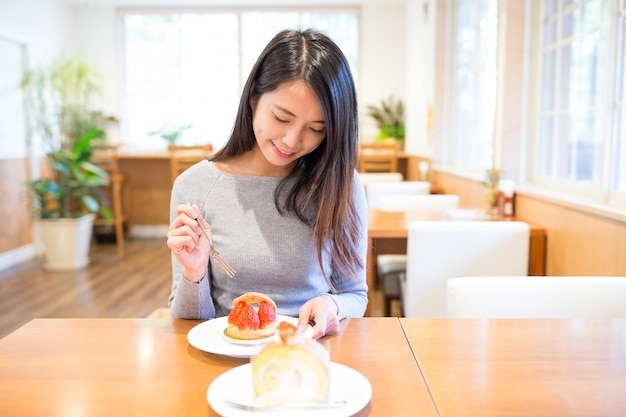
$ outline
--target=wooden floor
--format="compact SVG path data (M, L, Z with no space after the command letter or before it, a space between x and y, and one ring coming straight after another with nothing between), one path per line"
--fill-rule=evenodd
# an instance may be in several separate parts
M171 286L171 256L164 239L157 240L127 240L125 254L121 257L117 255L116 245L109 243L93 243L91 250L91 261L88 267L75 271L51 272L44 271L39 260L30 261L0 272L0 339L34 318L87 318L146 317L157 308L166 306ZM382 315L382 295L375 290L371 307L373 316Z

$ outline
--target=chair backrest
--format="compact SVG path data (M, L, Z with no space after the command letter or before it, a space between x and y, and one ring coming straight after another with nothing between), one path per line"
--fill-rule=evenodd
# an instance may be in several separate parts
M404 178L403 177L402 173L396 172L377 172L363 173L359 172L360 178L364 186L367 195L368 187L371 183L377 183L402 182Z
M404 180L402 173L398 172L372 172L368 173L359 173L361 180L366 187L369 183L377 182L400 182Z
M182 146L170 145L169 149L170 153L170 162L171 180L173 184L178 175L191 166L207 157L211 153L213 149L211 144L207 144L205 145Z
M528 274L529 241L530 231L527 223L514 221L416 221L409 226L407 246L407 268L402 297L404 312L407 317L446 317L446 281L450 278L461 276L524 276Z
M94 163L104 170L111 176L117 175L119 172L118 149L118 145L102 145L97 147L94 151L93 157L92 159Z
M455 209L459 207L460 201L459 195L449 194L406 195L402 194L388 194L380 196L379 205L379 209L386 211L405 211L409 210L413 211L426 210L440 210Z
M109 174L109 182L108 186L102 187L102 191L110 202L113 218L105 218L99 215L93 222L95 229L103 227L108 229L111 225L114 226L115 237L117 246L119 252L123 253L125 247L124 234L124 226L128 219L125 209L125 205L123 200L128 201L128 194L129 190L126 184L126 175L120 172L119 168L118 149L118 145L103 145L96 148L94 152L93 159L94 163L104 170Z
M362 143L359 149L359 172L398 172L398 162L399 146L397 142L393 141L386 142Z
M421 181L404 181L400 182L374 182L367 185L366 190L369 208L380 208L380 197L383 195L397 194L410 195L426 195L430 193L430 183Z
M457 277L447 280L447 317L508 318L599 318L626 317L626 277L606 276L493 276L489 277Z

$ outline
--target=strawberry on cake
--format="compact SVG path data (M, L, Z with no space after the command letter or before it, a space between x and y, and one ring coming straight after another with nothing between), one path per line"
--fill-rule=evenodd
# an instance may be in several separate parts
M228 325L224 332L227 339L235 343L245 343L267 339L269 340L276 332L277 328L276 311L276 305L274 301L264 294L256 292L248 292L234 299L232 303L233 307L228 317Z

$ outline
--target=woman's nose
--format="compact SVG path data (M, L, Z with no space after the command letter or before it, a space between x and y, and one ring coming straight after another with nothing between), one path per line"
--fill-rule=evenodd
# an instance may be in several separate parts
M291 129L288 129L283 137L282 142L286 145L290 147L295 147L300 143L301 139L301 129L295 127Z

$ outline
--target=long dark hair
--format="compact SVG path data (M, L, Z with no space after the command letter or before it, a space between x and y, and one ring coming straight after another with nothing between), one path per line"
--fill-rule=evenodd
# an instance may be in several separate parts
M299 159L294 169L278 188L275 197L275 202L279 211L293 213L306 224L312 227L319 260L321 267L323 250L329 250L333 267L339 274L356 279L356 270L363 267L356 243L360 236L360 220L352 199L353 179L357 163L358 145L358 115L356 90L347 59L337 45L326 35L310 29L305 31L289 30L281 31L267 45L253 67L243 90L232 134L225 146L209 159L216 161L222 161L250 150L256 145L256 139L253 131L251 99L259 99L261 95L274 90L287 81L302 80L314 91L321 105L325 120L327 135L317 149ZM294 178L294 183L285 180ZM286 199L278 198L286 195Z

